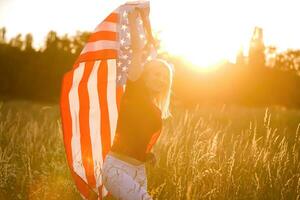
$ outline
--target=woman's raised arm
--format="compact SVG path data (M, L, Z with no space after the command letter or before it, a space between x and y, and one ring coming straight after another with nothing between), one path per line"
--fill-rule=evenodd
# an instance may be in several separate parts
M140 43L141 42L140 39L137 28L136 24L137 22L137 18L139 14L139 13L138 9L135 9L129 13L128 16L130 30L131 38L131 48L133 52L132 53L132 59L128 69L128 78L133 81L137 80L140 76L142 72L142 65L141 67L142 59L142 49Z

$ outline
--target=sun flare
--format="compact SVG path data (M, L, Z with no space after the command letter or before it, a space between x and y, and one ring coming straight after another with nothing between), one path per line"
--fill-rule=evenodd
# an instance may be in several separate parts
M159 16L158 12L163 12L156 9L159 8L154 6L152 15L154 23L157 29L161 29L161 39L163 48L167 51L171 53L185 58L200 68L209 68L225 60L233 62L235 61L235 57L239 49L242 48L246 51L251 34L254 26L250 23L244 23L236 19L236 15L238 15L233 8L227 6L228 9L223 9L215 6L216 1L203 1L199 2L188 0L186 4L176 3L177 2L172 3L172 9L169 10L164 18L154 19ZM181 10L187 10L190 12L178 12ZM223 8L226 6L224 3Z
M183 1L159 0L150 0L151 4L151 21L154 32L159 32L162 42L163 48L171 54L178 55L185 58L196 65L205 68L226 60L234 62L238 49L243 48L245 56L247 54L250 37L255 26L259 26L263 28L264 34L264 40L266 45L273 45L282 50L289 48L300 48L300 28L294 24L298 24L299 14L298 10L299 4L298 0L280 0L275 2L252 0L254 1L227 0L229 1L213 0L187 0ZM19 33L25 34L30 32L33 33L35 47L41 47L44 43L44 39L46 35L50 30L54 30L60 35L67 34L71 35L76 33L77 30L84 31L92 31L99 22L102 11L106 9L103 3L108 1L100 0L74 1L70 0L61 1L59 0L46 1L32 0L24 1L20 0L0 1L0 27L5 26L7 29L7 34L8 38L14 37ZM125 0L111 0L115 5Z
M264 32L264 40L266 45L274 45L281 49L292 48L300 45L300 39L297 39L296 33L300 32L295 26L291 27L293 31L288 32L287 25L284 21L290 19L295 19L296 12L295 7L298 3L292 0L288 3L283 4L278 2L271 4L267 2L230 0L226 1L213 0L209 1L203 1L187 0L183 2L166 0L166 1L153 0L152 3L152 21L156 30L161 31L161 38L164 48L169 52L184 57L196 65L202 68L208 68L225 60L235 62L238 51L242 48L245 56L247 55L251 36L255 26L259 26L263 28ZM284 9L290 10L283 15L278 19L278 13ZM274 24L274 21L281 24Z

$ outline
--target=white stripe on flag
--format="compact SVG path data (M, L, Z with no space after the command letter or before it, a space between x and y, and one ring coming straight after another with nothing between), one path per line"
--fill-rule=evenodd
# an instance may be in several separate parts
M104 40L99 40L101 41L91 42L87 43L81 53L82 54L89 52L91 52L107 49L111 49L118 50L119 46L118 42L114 41Z
M73 166L75 173L77 173L83 180L87 182L85 171L82 160L81 146L80 139L80 134L79 113L79 102L78 87L83 75L84 70L85 66L85 63L81 63L78 68L75 69L73 73L74 73L72 87L69 93L70 110L71 114L72 122L72 134L71 145L73 162Z
M108 109L110 125L111 139L111 145L112 145L115 134L117 123L118 114L116 98L116 77L117 73L116 68L116 59L109 59L108 61L107 59L108 73L107 93L107 95Z
M96 181L96 187L99 187L102 183L101 170L103 161L102 154L101 134L100 132L101 128L100 113L101 113L100 108L98 92L98 76L97 78L98 71L100 64L101 60L97 60L94 64L92 71L89 78L87 88L88 86L88 93L90 101L89 120L90 133L92 149L93 160L94 162L94 174Z
M102 22L102 23L97 26L97 27L94 31L94 32L105 31L109 31L116 32L117 28L117 24L113 22Z

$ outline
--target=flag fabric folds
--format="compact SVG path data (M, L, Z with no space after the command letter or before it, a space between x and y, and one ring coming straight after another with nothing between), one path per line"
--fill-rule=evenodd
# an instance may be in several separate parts
M63 136L67 160L73 178L79 192L84 199L102 199L107 193L102 181L102 173L101 171L104 159L112 144L114 137L117 123L119 106L122 95L124 91L124 85L126 82L126 76L131 57L130 40L130 34L127 15L134 6L149 7L149 2L135 4L125 4L116 9L103 20L96 28L89 38L81 53L75 62L72 69L64 75L62 83L60 102L61 115L63 131ZM142 22L137 24L139 32L141 38L145 40L145 31Z

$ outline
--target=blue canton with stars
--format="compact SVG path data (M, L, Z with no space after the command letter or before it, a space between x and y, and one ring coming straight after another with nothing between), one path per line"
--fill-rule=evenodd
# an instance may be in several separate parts
M119 17L118 33L119 37L118 36L120 48L119 49L117 63L117 85L125 85L127 78L128 68L131 63L132 55L131 42L131 38L129 26L128 13L134 7L125 6L120 8ZM146 37L146 36L143 24L141 17L138 17L137 22L137 28L141 42L142 40L141 45L144 47L147 42ZM142 65L143 64L148 60L155 57L156 55L152 53L151 57L148 52L144 52L143 61Z

